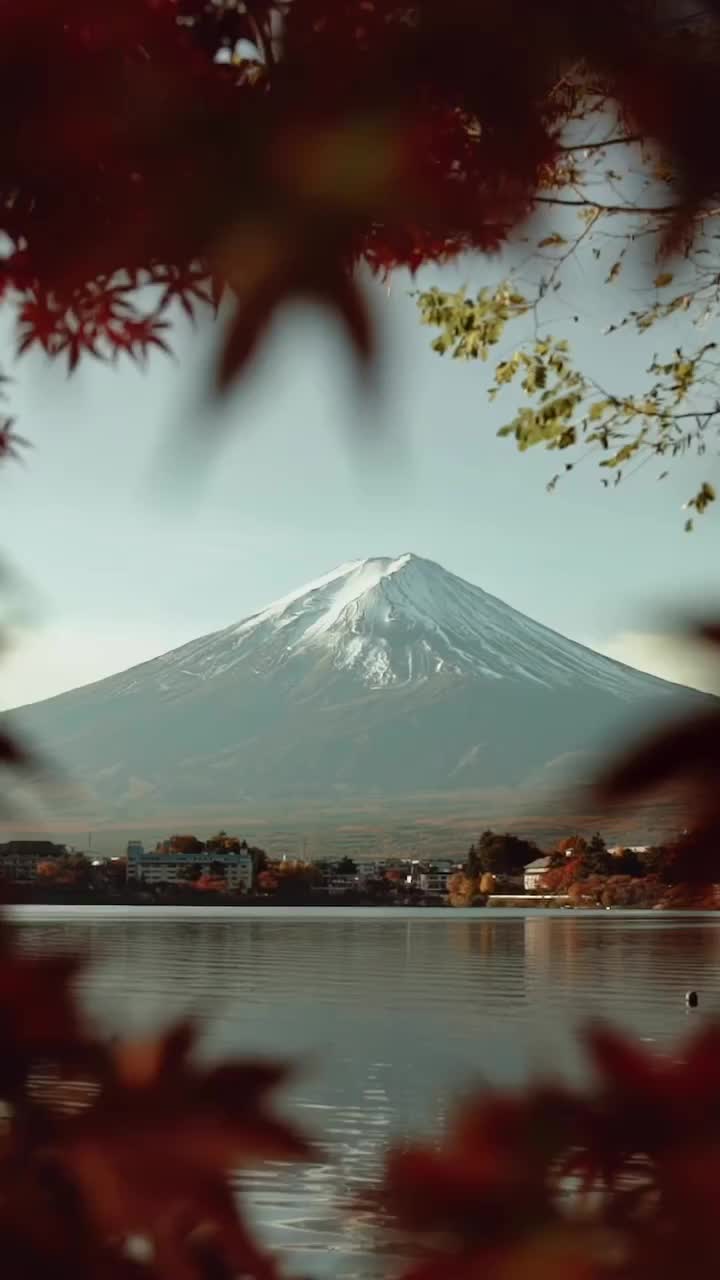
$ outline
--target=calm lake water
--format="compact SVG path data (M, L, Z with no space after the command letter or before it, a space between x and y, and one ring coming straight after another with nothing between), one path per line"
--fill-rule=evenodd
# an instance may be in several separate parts
M459 1091L487 1082L517 1085L538 1069L576 1078L585 1070L575 1032L591 1019L611 1019L663 1053L709 1015L720 1013L720 919L704 914L411 910L175 909L16 908L18 936L29 951L83 949L94 961L80 988L82 1000L101 1031L148 1033L181 1015L198 1014L207 1026L203 1049L210 1055L262 1053L296 1061L302 1069L284 1104L318 1141L317 1162L300 1169L272 1163L244 1180L261 1233L286 1256L295 1274L372 1278L393 1275L403 1242L388 1238L379 1252L372 1250L371 1224L356 1208L357 1194L376 1185L388 1142L438 1134ZM700 991L700 1009L688 1012L682 997L689 987Z

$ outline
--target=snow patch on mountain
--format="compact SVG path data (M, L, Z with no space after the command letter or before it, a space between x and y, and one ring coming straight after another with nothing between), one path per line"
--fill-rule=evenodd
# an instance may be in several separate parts
M140 681L170 696L188 691L192 686L238 672L258 680L300 660L329 663L334 671L348 674L370 689L384 689L463 677L482 682L518 682L553 690L590 684L624 700L657 695L674 687L590 650L529 619L495 597L428 560L407 553L397 558L382 557L348 562L278 600L248 618L103 683L111 694L126 694Z

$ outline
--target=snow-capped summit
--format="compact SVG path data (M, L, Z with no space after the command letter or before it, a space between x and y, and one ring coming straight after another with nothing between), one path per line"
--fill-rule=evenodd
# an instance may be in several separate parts
M302 655L308 661L328 660L334 670L352 673L370 690L431 680L437 676L466 676L482 681L526 681L549 689L587 683L623 697L637 696L653 678L610 660L535 623L493 596L428 560L407 553L396 558L380 557L345 563L238 623L191 643L128 673L129 683L117 676L118 693L134 688L139 677L169 691L245 669L262 676Z
M313 805L339 813L426 796L428 806L455 804L454 797L509 787L518 798L530 788L559 783L583 767L589 772L592 753L620 728L636 730L656 715L702 697L624 666L563 637L431 561L405 554L347 562L245 619L120 674L19 711L20 722L82 782L94 818L136 822L151 814L174 815L174 823L211 810L215 822L229 823L240 809L287 815Z

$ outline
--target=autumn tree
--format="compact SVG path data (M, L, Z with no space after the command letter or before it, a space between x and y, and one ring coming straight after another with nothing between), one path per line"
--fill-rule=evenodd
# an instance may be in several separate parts
M172 835L168 843L168 852L175 854L191 854L204 852L205 846L195 835Z
M257 882L257 886L260 892L264 894L273 894L277 892L280 884L280 879L277 873L275 866L270 866L258 874Z
M350 856L345 856L333 866L336 874L341 875L353 876L357 874L357 865Z
M208 838L205 842L205 848L207 852L219 852L229 848L231 845L239 848L239 841L228 836L224 830L220 830L218 833Z
M367 879L364 887L370 897L380 902L384 902L389 898L391 891L391 883L384 873Z
M652 906L663 897L664 888L655 877L639 878L620 874L605 878L599 895L602 905L608 907L641 907Z
M588 844L584 837L576 834L564 838L557 842L550 854L551 866L562 866L567 858L582 857L587 852Z
M681 835L666 845L659 876L666 885L705 885L720 883L717 848L703 839L700 833L694 831Z
M623 848L612 860L612 869L615 874L636 878L642 877L650 873L653 868L652 860L646 863L642 855L633 848Z
M553 893L566 893L572 885L583 878L583 865L581 857L566 857L558 864L550 866L543 876L540 883L541 890Z
M60 871L58 864L59 860L53 859L47 859L37 863L36 872L39 879L46 881L54 881L59 879Z
M298 901L307 898L313 889L319 885L322 877L319 869L315 864L296 859L284 859L286 860L268 862L267 867L258 874L257 886L261 893L277 895L285 900Z
M254 874L257 875L267 867L268 863L268 859L266 851L259 847L253 846L249 846L243 841L240 845L240 850L248 852L253 862Z
M471 848L467 857L466 870L468 875L477 876L487 872L497 877L518 875L525 866L539 856L540 851L535 843L507 833L501 834L486 829Z
M641 868L640 874L644 876L661 874L668 856L668 848L663 845L650 847L635 854ZM629 850L623 850L622 858L629 854ZM630 870L626 870L625 874L635 874Z
M471 876L466 870L455 873L448 878L448 900L451 906L461 908L472 906L479 894L479 883L476 877Z
M114 889L118 889L125 886L127 879L127 857L117 857L115 858L107 859L99 870L101 879L109 886Z
M567 891L569 899L573 906L578 906L585 904L593 903L599 900L599 896L595 892L595 884L594 877L586 880L576 880L569 886Z
M245 852L259 855L265 851L257 849L250 849L246 841L236 836L232 836L223 830L206 839L204 847L209 852L215 852L238 853Z
M224 874L220 874L214 873L211 866L208 872L202 872L198 878L193 882L194 888L201 892L212 893L227 893L228 889Z
M595 833L591 838L585 850L579 855L582 866L584 876L608 876L613 868L613 857L608 851L604 840L600 833Z
M39 878L59 884L87 887L91 878L92 869L90 861L82 854L67 853L57 858L48 859L38 863L37 874Z

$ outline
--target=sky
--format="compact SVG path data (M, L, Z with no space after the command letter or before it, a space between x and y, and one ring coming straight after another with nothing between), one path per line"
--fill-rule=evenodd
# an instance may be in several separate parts
M420 325L407 276L368 286L383 352L375 389L360 391L353 364L330 320L320 311L294 305L279 316L251 374L218 411L209 393L209 371L219 327L177 322L172 360L160 354L144 369L87 362L73 377L33 356L10 362L9 408L31 445L22 463L5 465L0 473L3 496L4 617L13 643L0 664L0 706L18 706L109 675L244 617L344 560L411 552L431 558L565 635L662 676L714 689L720 686L711 662L669 638L679 609L715 603L719 513L704 517L691 537L683 533L683 503L713 470L712 459L681 461L661 484L651 464L610 493L601 486L596 465L586 461L549 496L544 486L557 469L557 455L535 450L520 456L511 441L497 439L497 427L512 414L513 398L487 403L492 367L442 359L429 349L433 333ZM566 299L558 303L557 332L568 329L578 358L631 390L648 361L648 342L600 335L618 295L599 297L580 267ZM501 280L505 265L478 259L425 271L416 284L475 288Z

